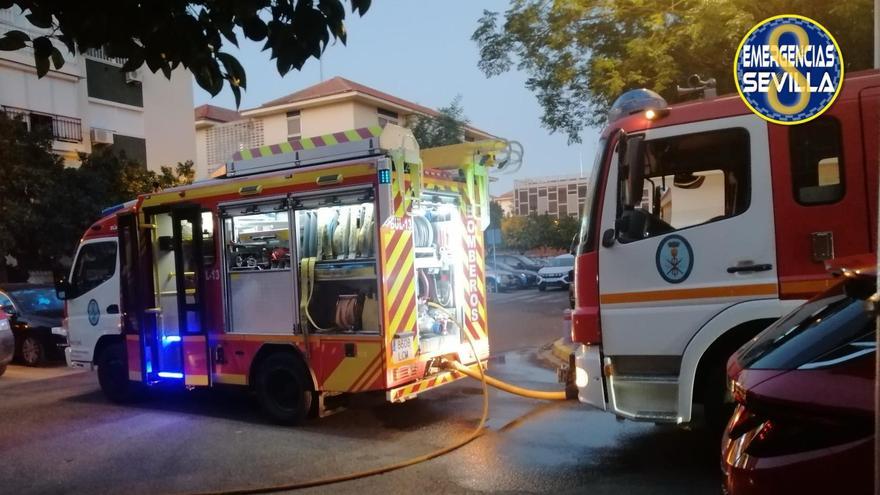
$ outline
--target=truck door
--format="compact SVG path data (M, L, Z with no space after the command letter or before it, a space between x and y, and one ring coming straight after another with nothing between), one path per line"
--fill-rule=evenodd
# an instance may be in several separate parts
M72 362L91 363L96 343L102 335L119 334L119 273L117 253L117 239L112 237L84 241L80 246L70 272L71 296L66 299L67 311L65 326L67 328L70 347L70 358Z
M852 98L839 98L827 112L814 120L793 126L770 126L771 155L773 159L774 206L777 223L776 239L778 256L780 293L781 298L804 299L828 287L833 281L824 264L825 260L862 254L873 251L871 231L877 220L866 198L876 195L876 182L869 190L864 160L870 156L876 181L876 111L865 104L868 91L862 91L862 113L860 118L859 100ZM872 100L875 107L877 97L875 92ZM869 150L870 143L874 143L874 150Z
M777 291L769 165L766 124L755 116L741 116L652 129L626 137L625 151L620 145L612 158L603 204L599 256L599 285L603 352L613 360L614 374L612 397L620 414L663 420L677 412L677 382L684 348L704 323L727 307L747 299L776 298Z
M145 213L146 220L150 226L154 291L153 306L145 309L145 320L153 320L146 327L152 327L154 331L145 332L143 345L149 362L147 369L151 379L181 379L187 385L209 385L208 352L204 323L204 296L202 213L199 207L186 205L163 212Z

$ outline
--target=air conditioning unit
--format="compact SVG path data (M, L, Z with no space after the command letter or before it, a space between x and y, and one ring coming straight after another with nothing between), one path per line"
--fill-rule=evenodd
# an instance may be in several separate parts
M142 83L142 75L139 70L130 71L125 73L125 82L128 84L138 83Z
M90 133L90 138L92 145L98 144L102 144L111 145L114 143L114 135L113 131L105 129L95 128L91 128Z

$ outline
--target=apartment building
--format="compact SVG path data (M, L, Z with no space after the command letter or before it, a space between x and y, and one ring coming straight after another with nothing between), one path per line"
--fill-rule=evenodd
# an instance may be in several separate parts
M506 216L510 216L515 214L516 210L514 204L514 191L508 191L500 195L494 196L493 195L492 200L500 206L505 217Z
M421 116L437 116L438 111L341 77L336 77L263 104L258 107L238 112L210 105L195 107L195 121L197 149L196 172L198 178L209 176L225 165L234 153L242 149L273 144L302 137L317 136L350 129L391 123L408 126ZM467 125L463 138L470 141L494 137L488 133Z
M53 150L64 158L67 164L74 166L79 163L78 152L89 153L97 147L110 147L154 170L162 166L195 159L195 130L192 123L193 90L191 73L182 69L175 70L170 81L160 74L152 74L145 66L133 72L121 72L122 61L108 56L101 50L72 55L62 45L56 44L66 59L60 70L51 70L42 78L37 78L32 49L28 48L10 52L0 50L0 110L10 116L19 117L31 129L38 127L51 129L53 137ZM33 37L46 34L47 30L35 28L26 21L17 7L0 10L0 33L13 29L25 31Z
M533 214L542 215L546 214L560 218L567 216L578 216L588 196L588 178L577 176L561 176L518 180L514 181L513 199L514 203L513 210L516 215L525 216Z

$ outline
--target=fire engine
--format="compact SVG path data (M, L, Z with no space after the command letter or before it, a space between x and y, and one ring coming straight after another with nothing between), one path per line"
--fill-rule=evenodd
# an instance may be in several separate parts
M82 242L69 280L60 281L57 292L69 301L67 323L72 341L84 325L71 321L75 312L98 324L113 306L93 295L95 287L116 288L122 317L108 320L121 326L121 333L106 332L94 345L94 356L88 356L90 343L68 362L96 363L102 392L113 401L130 401L146 386L171 383L191 388L224 385L252 386L267 415L280 422L297 423L310 413L330 414L335 399L348 393L382 391L390 402L401 402L466 375L442 364L452 359L474 369L484 365L489 353L482 231L488 226L488 170L518 162L509 142L496 139L421 150L410 131L392 124L291 141L237 152L221 177L141 196L95 224ZM105 241L105 272L80 275L77 265L90 265L84 250ZM87 306L85 311L71 311L71 301Z
M833 106L815 120L792 126L770 124L749 111L738 96L717 97L671 106L649 90L638 90L623 95L611 110L608 126L601 135L590 189L592 196L586 203L576 260L576 306L572 318L574 378L581 401L631 420L681 423L693 420L696 403L702 405L709 423L725 422L726 401L725 364L730 354L772 322L831 284L823 263L829 259L874 251L877 221L878 124L880 116L880 72L872 71L850 74Z

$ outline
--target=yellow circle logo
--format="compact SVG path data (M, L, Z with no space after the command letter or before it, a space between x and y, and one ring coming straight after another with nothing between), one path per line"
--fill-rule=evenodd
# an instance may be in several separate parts
M814 20L799 15L781 15L766 19L755 26L745 35L736 52L733 69L737 90L745 103L752 111L769 122L790 125L809 121L821 115L835 100L842 86L844 74L843 60L839 46L830 32Z

